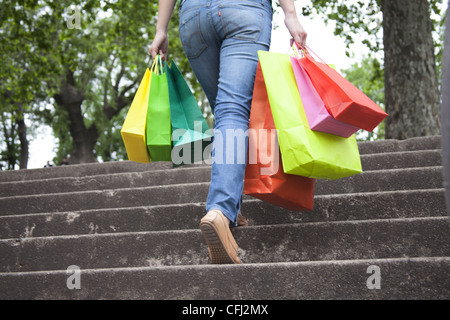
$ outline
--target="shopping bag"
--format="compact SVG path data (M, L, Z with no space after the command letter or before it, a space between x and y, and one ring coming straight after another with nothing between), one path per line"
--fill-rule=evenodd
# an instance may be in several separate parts
M355 135L345 138L322 132L312 131L309 127L304 108L301 101L292 66L290 56L286 54L281 54L262 51L258 51L259 57L273 117L278 134L280 148L282 156L282 163L285 173L303 176L311 178L334 180L362 173L361 161Z
M146 126L149 92L149 88L151 80L151 71L147 68L138 88L124 122L121 131L121 135L127 152L128 158L131 161L143 163L149 163L150 161L146 141Z
M167 76L161 57L158 55L154 60L152 67L152 75L149 92L147 118L147 132L146 130L147 147L151 161L171 161L171 155L172 145L171 136L172 132L171 125L169 92Z
M335 70L324 63L315 60L308 51L304 50L304 57L297 60L304 67L329 113L336 119L365 130L371 132L388 116L379 106Z
M292 56L291 61L302 103L304 107L310 129L316 131L324 132L348 138L361 129L359 128L338 120L331 116L317 92L303 66L299 63L297 58Z
M249 125L249 151L248 162L245 173L244 188L244 194L292 211L311 211L313 207L315 180L301 176L295 175L289 175L284 173L281 161L278 140L268 98L263 76L260 65L258 65L255 82Z
M172 138L173 144L171 162L176 166L198 162L210 157L209 153L205 151L212 142L212 133L193 94L174 61L170 65L165 67L168 83L170 106L170 115L172 127Z

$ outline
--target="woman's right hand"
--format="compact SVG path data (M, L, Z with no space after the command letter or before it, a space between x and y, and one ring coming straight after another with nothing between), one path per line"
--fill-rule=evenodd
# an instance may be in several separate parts
M289 31L292 37L291 41L291 45L292 47L294 41L299 45L303 47L307 46L306 45L307 33L299 21L296 15L286 15L285 20L285 24Z
M300 46L305 47L306 43L307 34L305 30L299 21L296 11L294 0L279 0L281 6L285 16L285 24L289 31L292 37L291 42L291 47L294 41Z

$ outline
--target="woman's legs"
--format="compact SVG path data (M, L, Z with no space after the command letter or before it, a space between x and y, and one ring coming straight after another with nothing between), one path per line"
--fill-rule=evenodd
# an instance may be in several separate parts
M211 180L207 203L207 212L219 210L235 225L241 205L248 145L248 127L254 82L258 61L257 50L267 51L270 47L272 12L269 0L186 0L180 11L180 37L192 68L210 102L215 119Z
M248 144L248 128L255 75L258 62L257 50L267 50L266 46L257 43L232 39L227 39L223 41L220 58L220 74L218 90L214 112L215 119L211 182L207 203L207 211L217 209L223 212L232 223L236 224L237 216L240 210L247 156Z

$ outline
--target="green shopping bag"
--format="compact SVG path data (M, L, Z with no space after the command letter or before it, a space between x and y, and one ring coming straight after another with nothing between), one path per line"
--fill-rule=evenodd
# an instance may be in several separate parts
M172 130L171 130L170 107L169 93L167 75L164 71L161 58L158 54L153 63L148 103L146 136L147 134L147 146L150 156L150 161L171 161L171 153L172 145L171 136Z
M259 51L258 53L261 65L276 129L278 133L284 173L304 176L309 178L334 180L358 174L362 172L360 156L355 135L345 138L327 133L312 131L309 127L305 111L300 96L291 62L290 56L286 54L281 54Z
M184 78L173 60L170 67L165 65L168 83L170 106L170 114L172 126L172 138L173 142L172 157L172 162L175 166L195 163L201 161L209 157L209 153L204 151L212 142L212 135L209 127L205 120L196 100Z

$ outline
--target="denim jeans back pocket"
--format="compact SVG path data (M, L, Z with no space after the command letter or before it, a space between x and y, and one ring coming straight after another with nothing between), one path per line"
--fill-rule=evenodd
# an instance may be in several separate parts
M200 26L200 16L198 10L191 10L180 15L179 30L180 38L183 47L188 58L196 58L205 50L207 46L202 36Z
M264 26L265 19L264 15L266 14L265 10L259 7L252 2L243 0L239 4L235 4L231 6L227 5L221 5L220 8L222 23L226 38L233 38L239 40L257 41L259 39L262 29Z

